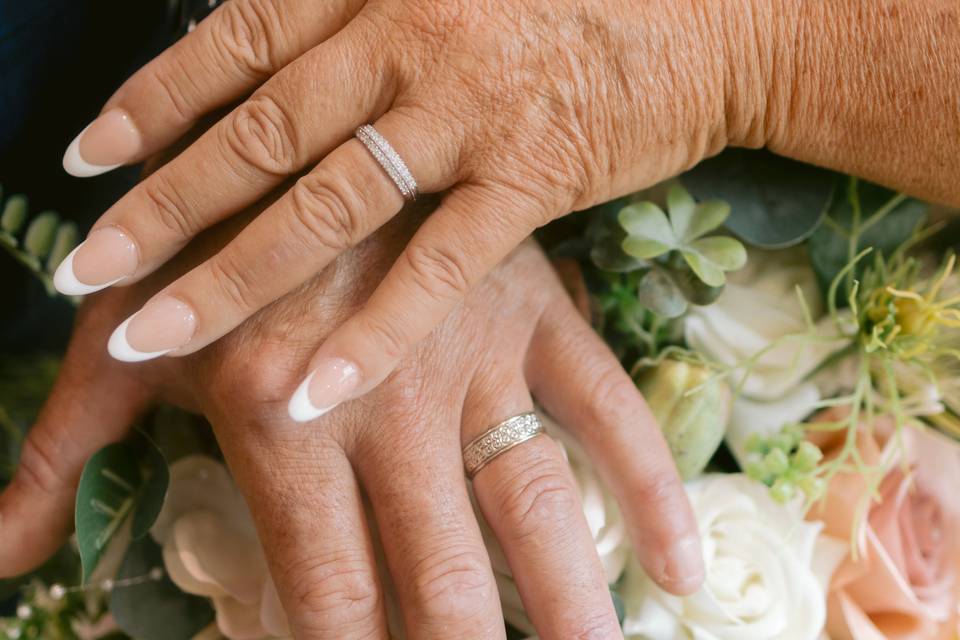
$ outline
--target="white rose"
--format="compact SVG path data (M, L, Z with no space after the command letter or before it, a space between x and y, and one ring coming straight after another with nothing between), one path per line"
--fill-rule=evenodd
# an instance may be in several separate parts
M150 534L162 547L165 567L172 581L185 592L210 598L216 611L216 630L230 640L259 640L289 638L291 634L273 582L267 569L264 553L257 537L252 518L243 499L224 465L205 456L189 456L173 463L170 468L170 484L164 506ZM200 636L208 638L220 637L213 629L206 629Z
M685 320L685 339L692 349L723 365L733 367L743 363L782 338L807 332L805 312L795 290L800 287L819 336L828 337L838 334L833 321L824 315L816 278L805 252L799 250L751 251L746 269L731 275L725 290L714 304L703 307L694 307ZM812 412L821 398L817 385L806 378L829 356L845 343L841 340L782 341L757 359L735 402L727 436L728 443L740 462L744 462L743 445L751 434L772 435L788 423L800 421ZM732 374L731 383L738 384L744 372L740 368Z
M598 554L605 571L608 583L612 584L618 581L624 570L631 552L631 545L624 522L616 502L603 485L592 463L580 445L568 434L540 411L541 419L547 432L562 445L582 501L585 518L593 535ZM534 629L523 608L518 591L501 548L492 532L480 516L478 516L499 589L504 616L507 622L524 633L533 634Z
M620 593L626 606L625 635L629 640L815 640L821 635L826 616L825 593L831 574L846 550L845 543L820 535L821 524L804 521L800 503L782 505L772 500L766 487L739 474L705 476L688 484L688 493L699 523L706 564L706 580L699 592L687 597L673 596L659 589L634 560L628 565Z

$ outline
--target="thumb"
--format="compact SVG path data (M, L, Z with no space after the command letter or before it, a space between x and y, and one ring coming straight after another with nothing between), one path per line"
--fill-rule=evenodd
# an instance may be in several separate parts
M76 487L86 460L104 445L122 438L135 418L146 406L150 398L147 387L132 374L133 370L107 357L104 341L90 339L81 322L65 357L55 385L23 444L19 463L14 478L0 496L0 577L10 577L30 570L41 564L62 545L72 530Z

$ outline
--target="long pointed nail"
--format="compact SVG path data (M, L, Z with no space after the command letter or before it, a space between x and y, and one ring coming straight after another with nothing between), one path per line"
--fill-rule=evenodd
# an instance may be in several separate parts
M359 369L356 365L340 358L328 358L319 362L317 366L300 385L289 401L288 412L293 421L306 422L320 417L351 397L358 386L360 381Z
M102 114L84 129L71 143L65 153L63 160L64 169L70 174L77 177L92 177L112 170L130 161L140 152L142 144L140 134L127 113L118 109L113 109Z
M54 285L57 290L66 295L86 295L110 286L130 276L136 271L139 261L136 245L129 236L117 227L105 227L94 231L61 262L54 276Z
M126 362L137 362L160 357L189 342L196 329L196 315L190 306L172 297L164 297L150 301L138 312L123 322L111 335L108 345L108 350L111 356L118 360Z

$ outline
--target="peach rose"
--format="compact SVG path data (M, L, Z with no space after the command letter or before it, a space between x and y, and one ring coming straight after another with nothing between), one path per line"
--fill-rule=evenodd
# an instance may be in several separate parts
M826 534L850 540L860 513L863 517L855 538L856 554L849 553L834 575L829 589L827 630L833 640L954 640L957 636L960 599L960 445L916 423L905 426L898 438L893 417L876 418L871 428L861 427L857 444L864 466L883 464L890 468L880 485L878 499L866 504L866 480L858 473L838 473L829 484L824 502L812 509L808 517L823 520ZM829 458L838 454L846 433L819 434L819 443ZM835 410L822 414L819 420L836 420L840 414Z

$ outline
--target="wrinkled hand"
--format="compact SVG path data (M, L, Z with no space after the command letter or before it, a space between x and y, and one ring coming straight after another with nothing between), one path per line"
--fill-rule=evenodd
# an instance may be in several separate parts
M725 23L741 25L739 3L707 2L702 9L671 1L633 2L422 0L230 0L187 37L130 79L114 96L104 114L67 153L67 168L83 174L154 151L173 141L201 115L257 89L255 93L171 163L130 192L99 220L88 242L62 267L58 285L75 294L145 276L174 255L194 234L250 204L291 175L320 162L226 248L161 291L113 337L111 353L125 361L191 353L220 338L265 305L295 288L395 215L404 202L399 191L352 132L371 121L407 161L423 192L453 190L412 239L367 304L328 337L306 370L322 380L343 379L336 391L316 391L290 408L297 419L310 419L344 400L370 391L461 301L466 292L537 227L562 214L656 182L723 148L733 134L723 91L728 70L722 52L750 57L750 39L723 32ZM728 52L731 40L745 50Z
M253 512L278 591L297 638L386 638L384 597L360 494L367 495L410 638L503 638L503 621L492 572L469 501L460 447L493 424L532 407L531 394L580 438L621 504L644 566L668 589L682 594L696 588L704 575L696 526L664 441L645 404L619 363L575 310L538 248L527 242L477 288L460 308L375 392L338 408L307 428L287 416L286 399L315 344L364 303L374 276L386 270L409 236L396 221L292 295L266 309L216 345L187 358L162 360L136 367L109 359L102 347L114 323L175 274L165 271L137 286L104 293L84 304L58 383L25 445L16 478L0 499L0 575L10 575L33 567L56 549L70 530L75 488L83 463L99 446L122 437L136 414L158 397L201 411L210 419L228 463ZM496 458L472 482L478 503L504 549L532 621L543 639L621 637L604 576L561 450L542 435ZM179 269L210 254L200 246L178 261Z

